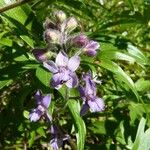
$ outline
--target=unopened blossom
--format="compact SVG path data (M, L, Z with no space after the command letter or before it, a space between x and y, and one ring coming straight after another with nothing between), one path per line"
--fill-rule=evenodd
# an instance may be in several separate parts
M45 23L44 21L43 26L45 30L50 29L56 29L57 27L55 23L53 22L48 18L46 18Z
M81 34L77 36L72 39L73 45L74 45L80 48L81 47L86 46L89 41L88 37L86 35L82 34Z
M53 76L51 80L51 84L54 88L58 89L61 88L61 87L64 83L68 88L72 88L77 86L78 84L78 80L77 76L75 72L77 68L78 68L80 63L80 59L79 56L74 56L69 59L66 53L64 52L59 52L54 63L53 61L48 61L43 63L44 67L48 69L49 71L53 73Z
M61 40L61 34L59 30L51 29L47 29L44 33L44 38L46 42L55 44L59 44Z
M69 135L65 134L65 135L62 133L58 127L59 126L53 125L51 125L51 129L52 139L51 138L50 144L53 150L57 150L63 145L63 141L65 141L69 139Z
M66 19L66 14L62 11L61 10L54 12L54 15L58 22L61 23Z
M82 34L81 34L77 36L72 39L72 42L74 46L81 48L82 51L89 56L95 56L97 52L97 51L100 47L99 43L95 41L89 39L86 35Z
M90 40L84 48L83 50L87 55L91 56L95 56L97 53L97 51L100 47L99 43L95 41L91 40Z
M47 61L50 56L50 52L46 50L48 49L45 48L36 48L32 50L32 52L34 56L38 61L42 62Z
M36 102L37 106L35 109L33 109L29 116L29 118L31 122L35 122L37 121L44 115L50 119L51 121L51 117L48 113L48 110L47 110L51 102L51 98L50 94L48 94L44 96L42 96L42 93L38 90L35 95Z
M76 27L77 29L78 24L77 20L73 17L71 17L67 19L62 23L61 27L61 31L64 32L65 31L66 32L70 32L74 30Z
M89 108L91 112L99 112L103 110L104 108L104 103L102 99L98 97L97 98L96 91L96 87L95 83L92 79L92 77L91 73L88 73L84 75L83 78L85 82L85 87L81 87L80 85L79 89L80 95L83 101L83 106L82 106L80 114L83 115L88 111Z

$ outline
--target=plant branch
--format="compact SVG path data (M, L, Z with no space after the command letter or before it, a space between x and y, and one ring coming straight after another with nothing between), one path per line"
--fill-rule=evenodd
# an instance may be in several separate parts
M14 8L21 5L26 3L32 0L20 0L20 1L13 3L9 5L5 6L1 8L0 9L0 13L2 13L6 11Z

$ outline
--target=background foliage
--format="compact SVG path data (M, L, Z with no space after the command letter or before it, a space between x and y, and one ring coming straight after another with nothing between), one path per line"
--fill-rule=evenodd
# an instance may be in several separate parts
M53 107L56 116L65 131L71 134L72 139L75 140L75 132L71 131L73 122L77 127L79 138L79 145L78 149L94 150L98 149L119 149L150 150L150 144L149 140L150 134L150 59L150 17L149 13L150 7L150 1L148 0L93 0L43 0L32 0L25 4L4 12L0 14L0 65L1 69L0 86L0 95L1 99L0 104L0 149L22 149L26 147L30 149L41 149L48 148L48 143L50 139L49 131L47 128L47 124L42 121L38 123L31 123L28 119L28 112L35 106L33 96L37 89L41 89L45 93L52 92L56 100L53 104L57 103L57 108ZM61 108L61 98L63 101L64 90L57 92L49 88L49 79L51 74L44 69L34 58L32 54L32 49L36 47L45 47L46 45L43 39L43 23L46 17L50 17L55 10L62 10L70 16L74 16L79 20L81 28L90 38L100 42L101 49L96 58L88 59L83 55L81 64L83 68L91 69L93 73L98 74L98 79L102 80L102 84L98 86L98 93L105 101L106 109L100 113L89 113L82 119L76 115L75 109L79 106L75 100L70 106L71 113L74 119L71 117L67 118L68 109L64 110L63 113L57 113ZM15 2L15 0L8 1L4 0L0 0L0 9L8 4ZM84 126L83 119L86 125L86 133L85 146L83 149L84 141L84 133L81 126ZM76 95L76 91L72 91L72 94Z

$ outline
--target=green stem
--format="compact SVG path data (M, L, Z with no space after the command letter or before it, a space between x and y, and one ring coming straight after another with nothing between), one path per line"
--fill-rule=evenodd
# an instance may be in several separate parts
M19 1L14 3L3 7L1 8L0 9L0 13L1 13L14 8L23 4L24 4L28 2L32 0L21 0Z
M68 141L70 145L72 150L77 150L76 143L75 145L74 141L70 138ZM67 89L66 87L65 100L68 101L69 99L69 92L70 92L68 87Z

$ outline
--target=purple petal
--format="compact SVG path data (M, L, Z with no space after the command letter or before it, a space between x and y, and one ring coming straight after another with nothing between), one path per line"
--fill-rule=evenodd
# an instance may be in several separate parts
M85 94L86 96L85 89L83 87L79 86L79 89L78 87L80 95L83 100L84 100Z
M49 62L45 62L44 61L43 66L53 73L57 73L58 72L58 68L54 62L52 61L47 61Z
M70 78L70 71L68 70L64 70L61 74L61 80L64 82L68 81Z
M43 106L46 108L48 108L50 104L51 100L51 96L52 95L48 94L47 95L43 97L42 102Z
M70 78L66 83L66 85L68 88L72 88L77 86L78 84L78 79L76 74L74 73L73 72L70 76Z
M100 47L99 43L91 40L87 45L86 47L87 49L91 49L95 50L99 48Z
M56 58L56 61L55 61L58 67L59 66L67 66L68 62L68 58L66 54L67 53L61 52L59 52Z
M96 50L100 47L99 43L94 41L91 41L85 46L84 51L85 51L87 55L91 56L95 56L97 52Z
M56 73L58 74L54 74L51 80L51 84L54 88L59 89L61 88L63 84L62 81L62 73Z
M74 72L79 66L80 62L80 57L78 56L74 56L70 58L68 64L68 68L72 71Z
M50 144L53 150L58 150L59 148L58 143L58 139L57 138L53 138L50 142Z
M83 105L81 109L80 114L82 116L84 116L86 114L89 109L89 105L86 103L84 104Z
M99 112L103 110L104 108L104 103L102 99L101 98L97 98L96 96L95 100L90 100L87 102L90 108L91 112Z
M95 56L97 53L97 51L92 49L90 49L86 51L86 54L90 56Z
M91 72L89 72L84 75L83 76L84 81L86 82L85 91L86 94L96 96L96 87L95 83L92 78Z
M96 96L96 86L94 82L92 80L88 79L86 83L85 92L86 94Z
M35 122L39 120L42 114L42 112L41 112L37 109L35 109L30 113L29 118L31 122Z
M59 133L59 129L57 125L53 124L51 126L51 134L54 134L55 135Z
M38 90L35 95L34 97L35 97L37 104L40 104L42 99L42 94L40 90Z

